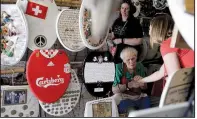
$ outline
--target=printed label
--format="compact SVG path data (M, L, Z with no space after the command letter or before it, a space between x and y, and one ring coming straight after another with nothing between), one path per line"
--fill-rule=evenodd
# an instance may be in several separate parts
M66 73L70 73L71 71L70 64L68 63L64 65L64 72Z
M94 92L103 92L103 88L94 88Z
M44 77L41 77L37 78L36 83L37 86L40 87L47 88L49 86L56 86L64 83L64 78L60 78L60 75L57 75L57 79L56 77L55 79L51 77L52 78L45 78L44 80Z

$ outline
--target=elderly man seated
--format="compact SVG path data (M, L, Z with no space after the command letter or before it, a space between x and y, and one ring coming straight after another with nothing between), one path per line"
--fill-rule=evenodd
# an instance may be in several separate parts
M147 85L143 83L139 83L133 80L136 79L140 79L145 76L144 66L139 62L136 62L137 58L137 50L131 47L126 47L128 48L123 49L120 55L120 56L123 61L123 63L116 64L116 69L114 82L112 88L112 90L115 95L113 95L114 98L118 106L119 114L124 114L128 113L129 109L142 109L149 108L150 106L150 102L149 98L146 93L141 92L148 87L147 86Z

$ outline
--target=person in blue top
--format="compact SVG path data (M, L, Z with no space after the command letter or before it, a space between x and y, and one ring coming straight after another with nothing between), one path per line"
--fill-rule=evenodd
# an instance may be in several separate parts
M122 99L119 104L118 106L119 114L124 114L128 112L129 110L129 108L140 109L150 108L150 102L149 98L147 94L142 91L146 89L147 89L147 85L144 83L140 83L134 80L139 79L143 79L141 78L145 77L145 72L144 67L141 63L136 61L137 59L137 53L138 53L136 49L131 47L125 47L120 54L120 56L123 61L123 63L116 64L115 77L114 82L112 88L113 93L116 95L118 95L119 99L121 98ZM115 100L117 99L117 96L114 97L116 97Z

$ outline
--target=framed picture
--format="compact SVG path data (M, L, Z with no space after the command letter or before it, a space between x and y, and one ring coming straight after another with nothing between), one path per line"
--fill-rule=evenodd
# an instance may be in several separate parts
M27 102L27 90L25 89L20 89L16 90L4 90L3 95L3 99L2 103L4 106L9 105L13 105L26 104Z
M93 117L112 117L112 102L100 102L96 104L94 104L92 105L93 115Z

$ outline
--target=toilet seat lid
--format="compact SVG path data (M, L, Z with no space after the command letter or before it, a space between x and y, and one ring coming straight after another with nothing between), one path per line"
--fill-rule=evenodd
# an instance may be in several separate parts
M51 103L56 101L63 95L67 88L69 84L71 76L70 71L70 67L69 60L65 51L63 50L35 50L31 55L28 61L27 66L27 80L31 90L36 97L43 102L47 103Z

